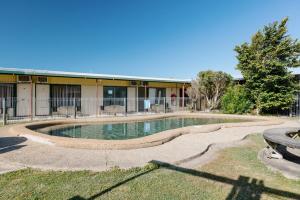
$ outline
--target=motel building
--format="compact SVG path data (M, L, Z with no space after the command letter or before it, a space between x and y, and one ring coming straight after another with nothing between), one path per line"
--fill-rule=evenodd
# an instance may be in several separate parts
M5 116L12 119L18 118L54 116L96 116L106 114L130 113L159 112L172 112L186 109L188 102L188 98L186 91L190 84L190 80L186 80L166 78L156 78L132 76L125 76L70 72L8 68L0 68L0 84L1 116L5 111Z

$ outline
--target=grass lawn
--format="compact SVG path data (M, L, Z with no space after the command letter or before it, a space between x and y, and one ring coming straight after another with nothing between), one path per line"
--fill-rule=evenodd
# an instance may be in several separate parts
M151 164L143 168L138 168L127 170L114 169L104 172L97 173L88 171L74 172L64 172L42 171L29 169L8 173L0 176L0 199L95 199L186 199L289 199L300 199L300 181L295 181L289 180L277 173L272 172L265 167L257 158L257 153L264 145L261 135L256 135L248 138L249 142L246 146L229 148L221 152L217 159L197 170L192 170L166 165L159 168L155 165Z

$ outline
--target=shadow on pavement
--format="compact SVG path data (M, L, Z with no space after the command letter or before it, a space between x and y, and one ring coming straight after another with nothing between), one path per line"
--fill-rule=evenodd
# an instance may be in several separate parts
M27 145L21 145L21 143L25 142L27 139L24 137L0 137L0 154L5 153L22 148L23 147Z

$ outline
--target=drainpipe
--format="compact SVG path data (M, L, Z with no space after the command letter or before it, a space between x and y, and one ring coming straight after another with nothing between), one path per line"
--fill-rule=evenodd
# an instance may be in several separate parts
M184 108L184 97L185 99L184 94L184 90L185 88L183 83L182 90L182 108Z

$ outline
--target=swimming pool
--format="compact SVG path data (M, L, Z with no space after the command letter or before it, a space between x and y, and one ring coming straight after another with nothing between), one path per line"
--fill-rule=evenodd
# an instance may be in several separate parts
M121 140L144 137L149 135L168 130L173 129L190 126L210 124L224 123L239 122L243 122L247 120L237 119L211 118L199 118L169 117L167 118L163 118L151 120L130 122L116 123L75 124L57 125L36 129L38 132L50 135L57 136L75 138L99 139L108 140Z

